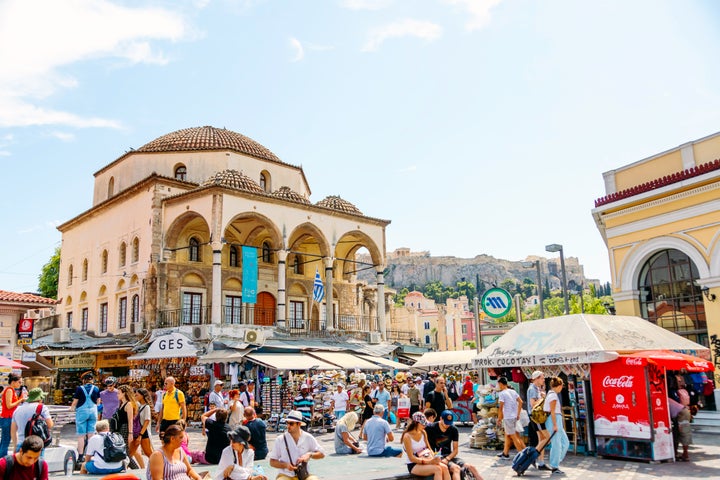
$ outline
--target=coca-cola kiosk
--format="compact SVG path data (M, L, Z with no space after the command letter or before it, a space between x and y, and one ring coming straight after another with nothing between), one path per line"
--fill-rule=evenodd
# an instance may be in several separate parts
M674 451L666 388L665 368L650 362L643 358L621 356L616 360L605 363L596 363L591 366L591 378L593 401L593 420L597 451L598 455L653 461L674 459Z

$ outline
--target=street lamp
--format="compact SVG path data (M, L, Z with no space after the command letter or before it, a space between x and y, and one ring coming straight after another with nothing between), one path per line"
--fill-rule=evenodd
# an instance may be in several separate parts
M544 319L543 293L542 288L542 281L540 260L530 261L521 262L521 265L525 268L531 268L535 267L537 275L537 287L539 298L540 314L540 318Z
M567 287L566 271L565 267L564 254L562 245L558 244L550 244L545 247L545 251L552 253L559 252L560 254L561 265L562 281L562 290L564 301L565 314L567 315L569 312L569 307Z

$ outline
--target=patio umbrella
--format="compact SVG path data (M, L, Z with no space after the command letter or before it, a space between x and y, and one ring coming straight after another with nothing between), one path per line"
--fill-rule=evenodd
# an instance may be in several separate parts
M3 356L0 356L0 367L10 367L14 369L27 369L28 367L20 363Z
M698 357L677 352L662 350L664 351L645 351L633 353L625 356L628 357L645 359L649 362L662 366L670 370L685 370L689 372L705 372L714 370L714 366L711 362Z

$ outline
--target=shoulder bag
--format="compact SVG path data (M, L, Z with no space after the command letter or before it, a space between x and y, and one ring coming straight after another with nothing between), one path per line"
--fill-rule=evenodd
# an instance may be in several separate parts
M306 480L310 475L307 466L307 462L300 462L296 467L295 472L295 476L300 480ZM295 464L289 451L289 447L285 433L283 437L290 462L294 465Z

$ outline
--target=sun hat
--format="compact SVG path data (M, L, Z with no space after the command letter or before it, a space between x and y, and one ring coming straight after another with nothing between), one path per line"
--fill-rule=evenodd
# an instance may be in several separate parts
M424 426L426 426L428 422L423 412L414 412L412 416L412 420L415 422Z
M440 417L445 425L451 426L454 422L454 413L449 410L445 410L441 413Z
M223 381L218 379L214 383L215 386L219 385L223 385L224 383Z
M40 388L35 388L31 389L28 393L28 396L26 401L29 403L34 402L36 402L45 398L47 394Z
M300 423L301 426L305 426L306 424L303 419L302 413L300 411L294 410L290 411L286 418L286 421L296 422Z
M544 375L545 374L541 371L537 370L531 374L531 380L534 380Z
M240 425L233 430L227 433L228 438L231 442L240 443L247 447L248 447L248 442L250 438L251 434L250 430L246 426Z

